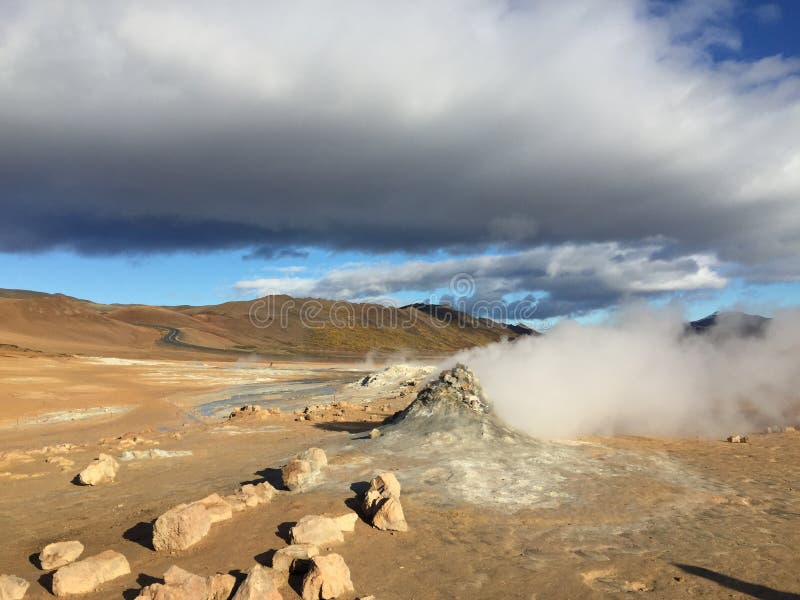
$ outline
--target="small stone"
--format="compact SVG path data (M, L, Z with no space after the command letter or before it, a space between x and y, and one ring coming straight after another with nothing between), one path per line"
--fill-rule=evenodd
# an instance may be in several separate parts
M334 599L346 593L355 591L350 576L350 571L342 557L337 554L330 554L325 556L317 556L311 559L311 567L303 580L302 595L302 600L327 600Z
M291 536L292 544L310 544L318 546L326 546L332 544L344 542L344 538L338 524L335 520L327 517L315 515L307 515L300 519L291 529Z
M308 568L308 560L313 557L319 554L317 546L310 544L293 544L280 549L276 551L272 558L272 566L273 570L283 573L294 572L305 572Z
M359 519L358 515L354 512L350 512L343 515L334 518L341 531L346 532L353 532L355 528L355 524Z
M114 481L119 468L119 463L110 455L101 453L98 458L91 463L82 471L78 474L78 479L81 484L93 486Z
M19 577L12 575L0 575L0 600L20 600L25 596L30 584L25 580Z
M374 428L370 431L369 436L370 439L375 439L381 436L381 432L378 428Z
M746 443L749 441L747 436L743 435L732 435L727 437L727 442L734 443Z
M104 583L126 575L130 574L130 567L126 558L120 553L109 550L60 568L53 576L52 591L57 596L63 596L88 593L96 590Z
M39 554L39 559L42 570L51 570L59 568L73 562L79 558L85 548L82 543L78 541L65 541L48 544Z
M177 506L163 514L156 520L153 531L153 547L158 551L164 551L172 553L185 549L197 543L209 532L212 522L209 513L202 504L196 503L190 505L182 504Z
M283 600L277 586L274 572L269 568L258 565L254 565L248 572L246 579L241 585L231 600Z

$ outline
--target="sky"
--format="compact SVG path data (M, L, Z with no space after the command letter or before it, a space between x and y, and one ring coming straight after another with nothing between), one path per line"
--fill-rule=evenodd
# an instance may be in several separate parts
M662 0L452 0L394 3L370 0L312 1L158 2L5 0L0 12L0 287L59 292L104 303L211 304L273 293L381 302L452 301L474 312L502 303L512 317L539 323L567 318L598 321L625 302L685 303L690 318L728 307L766 313L800 303L800 40L800 5L792 1Z

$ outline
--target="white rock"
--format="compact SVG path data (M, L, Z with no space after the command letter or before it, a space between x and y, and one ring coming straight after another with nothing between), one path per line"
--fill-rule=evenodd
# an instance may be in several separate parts
M309 544L319 546L326 546L332 544L340 543L344 541L341 529L336 521L328 517L313 515L307 515L302 518L291 529L291 536L292 544Z
M19 577L12 575L0 575L0 600L20 600L25 596L30 584L25 580Z
M378 508L372 518L372 523L374 527L383 530L391 530L404 532L408 530L408 526L404 516L404 513L399 499L393 498L388 498L379 504Z
M55 596L63 596L88 593L94 591L104 583L126 575L130 574L130 567L126 558L120 553L110 550L65 566L54 573L52 588Z
M280 549L276 551L272 558L272 567L274 571L284 573L302 571L308 570L307 560L319 554L317 546L310 544L293 544Z
M41 568L45 570L51 570L59 568L77 560L84 550L83 544L78 541L65 541L48 544L40 553L39 558Z
M358 515L354 512L350 512L343 515L334 518L341 531L346 532L353 532L355 528L355 524L359 519Z
M173 553L187 548L197 543L208 534L212 523L211 517L203 504L195 503L190 505L182 504L177 506L163 514L155 521L153 532L153 547L158 551L163 551Z
M214 493L196 502L204 507L208 513L212 524L232 518L232 513L233 511L231 505L217 494Z
M328 600L336 598L346 593L354 591L349 569L340 555L336 554L331 554L324 556L317 556L311 559L311 567L303 580L302 595L302 600Z
M142 589L137 600L228 600L235 584L235 578L228 574L218 574L208 577L204 577L191 573L173 565L164 573L164 584L155 583Z
M271 569L259 565L255 565L249 570L246 578L237 591L231 600L283 600L278 588L276 582L275 574Z
M98 458L91 463L82 471L78 475L79 482L83 484L92 486L104 483L112 482L116 477L119 467L119 463L110 455L101 453Z

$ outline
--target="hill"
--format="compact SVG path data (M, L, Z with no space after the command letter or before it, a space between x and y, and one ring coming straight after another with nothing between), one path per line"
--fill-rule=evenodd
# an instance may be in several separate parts
M401 352L420 355L442 354L465 348L536 333L521 325L510 326L484 318L475 318L448 307L419 304L399 308L380 305L283 296L270 296L254 301L237 301L205 306L104 305L63 295L15 290L0 290L0 343L49 352L64 352L125 355L193 353L212 353L234 359L250 353L279 357L363 357L366 352L390 353Z

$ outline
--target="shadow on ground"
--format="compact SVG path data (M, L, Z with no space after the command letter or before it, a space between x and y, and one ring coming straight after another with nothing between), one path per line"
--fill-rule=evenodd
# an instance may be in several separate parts
M244 485L251 484L256 485L265 482L269 483L273 487L278 490L286 490L282 480L282 473L281 469L273 468L266 468L255 473L258 479L240 482L240 485Z
M758 584L748 582L708 569L698 566L674 563L675 566L688 574L703 578L714 582L723 587L745 594L749 595L760 600L800 600L800 594L776 590L772 588Z
M124 600L134 600L139 596L141 589L152 584L157 583L163 584L165 580L141 572L137 577L136 582L139 587L125 590L122 595L123 595Z
M343 421L335 422L314 423L314 427L328 431L345 432L353 434L363 433L371 431L374 428L384 424L385 421L378 422L360 421Z
M150 550L155 550L152 544L154 521L147 522L140 522L127 530L123 534L124 539L137 543Z

